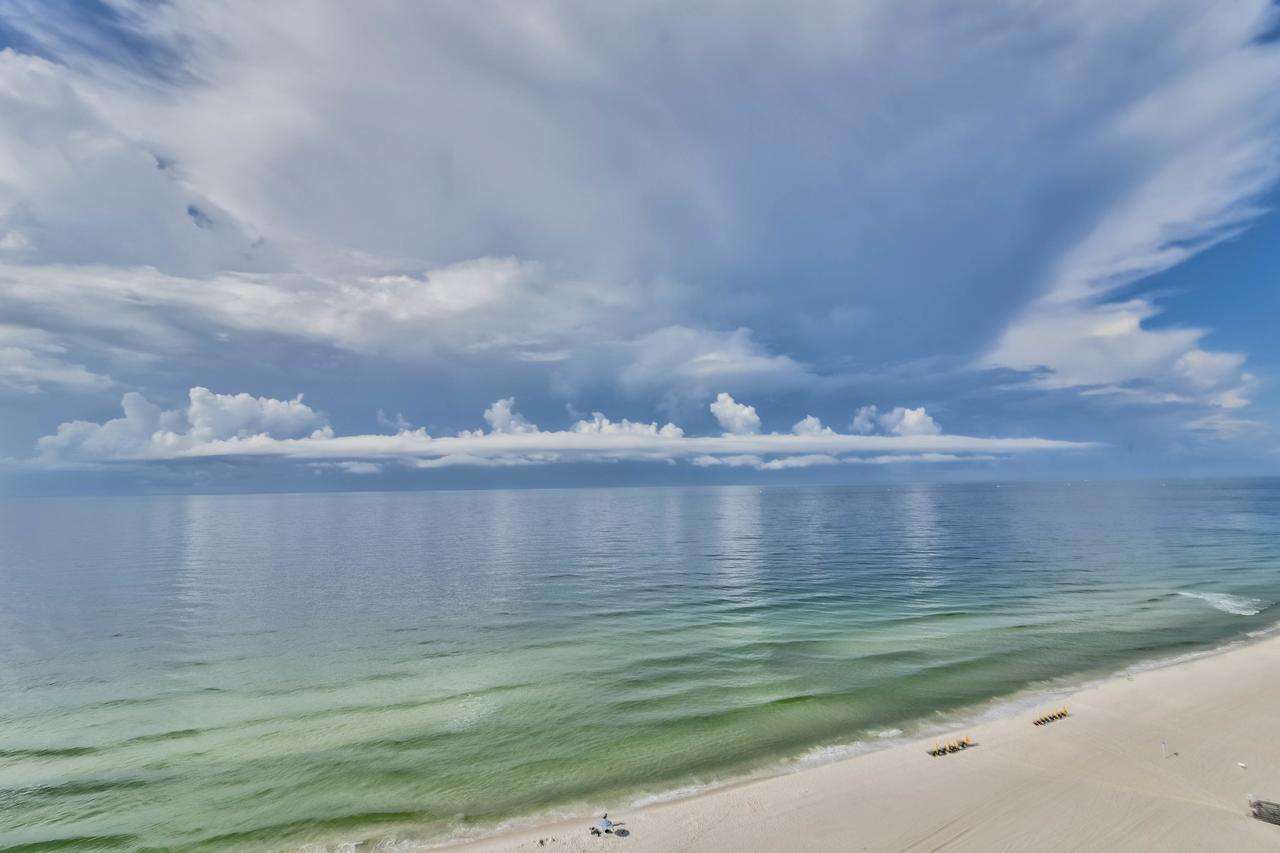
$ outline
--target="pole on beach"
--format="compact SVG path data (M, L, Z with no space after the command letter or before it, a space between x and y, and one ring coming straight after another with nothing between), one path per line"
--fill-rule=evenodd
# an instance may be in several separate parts
M1167 760L1167 746L1166 741L1162 740L1161 742L1162 754L1162 758Z

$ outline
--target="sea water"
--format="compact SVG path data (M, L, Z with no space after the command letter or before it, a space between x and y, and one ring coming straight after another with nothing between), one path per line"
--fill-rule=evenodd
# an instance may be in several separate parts
M1244 638L1280 621L1280 482L1258 481L699 488L92 498L0 501L0 845L31 849L285 849L368 841L388 847L484 832L507 822L564 810L621 806L931 730L999 700Z

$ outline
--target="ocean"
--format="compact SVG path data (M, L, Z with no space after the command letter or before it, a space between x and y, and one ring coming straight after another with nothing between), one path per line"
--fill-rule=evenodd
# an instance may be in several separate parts
M0 846L23 850L334 849L361 841L383 850L489 831L507 822L587 808L623 813L628 804L857 752L1061 694L1073 684L1257 635L1280 620L1280 480L1213 482L895 485L62 498L0 501Z

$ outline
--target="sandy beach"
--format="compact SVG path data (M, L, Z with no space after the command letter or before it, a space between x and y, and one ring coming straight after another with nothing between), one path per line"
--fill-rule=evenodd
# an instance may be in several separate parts
M824 850L909 851L1077 851L1081 850L1240 851L1280 850L1280 828L1246 816L1247 795L1280 802L1280 638L1273 638L1087 687L1067 699L1069 718L1036 728L1032 711L950 733L970 736L978 747L936 759L926 754L935 737L780 776L747 782L689 798L632 809L610 807L610 818L623 822L627 837L592 838L586 831L595 815L515 831L451 848L469 851L585 850L648 851L801 851Z

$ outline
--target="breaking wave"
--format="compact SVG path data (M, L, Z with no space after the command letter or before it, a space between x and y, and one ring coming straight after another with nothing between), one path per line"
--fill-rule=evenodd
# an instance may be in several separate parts
M1218 610L1236 615L1247 616L1257 615L1271 605L1262 599L1252 598L1221 593L1190 591L1179 591L1179 595L1198 599L1206 602Z

